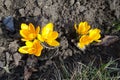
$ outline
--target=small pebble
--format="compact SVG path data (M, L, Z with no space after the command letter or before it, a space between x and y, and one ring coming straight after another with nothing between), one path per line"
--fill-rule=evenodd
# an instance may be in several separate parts
M70 0L70 5L72 6L74 4L75 0Z
M25 12L24 9L19 9L19 12L23 18L25 16Z

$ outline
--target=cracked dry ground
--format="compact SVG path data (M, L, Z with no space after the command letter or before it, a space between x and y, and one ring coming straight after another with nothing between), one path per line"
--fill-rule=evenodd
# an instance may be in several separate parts
M74 28L73 30L74 23L78 23L81 21L88 21L91 26L100 28L102 31L102 38L106 35L111 35L115 36L120 37L120 32L113 31L112 28L114 27L113 22L115 22L119 21L120 17L120 1L118 0L65 0L0 0L0 68L0 80L21 80L25 79L26 80L29 78L29 80L61 80L65 79L66 75L70 77L74 72L78 66L81 66L77 63L81 62L86 65L90 62L96 59L94 63L95 66L98 66L100 61L104 62L104 63L108 61L111 57L115 59L120 57L120 42L119 40L111 43L111 42L106 43L109 45L104 45L96 46L92 45L87 48L85 52L82 52L76 45L77 41L74 39L76 38ZM19 29L20 29L20 25L22 22L27 23L31 22L35 25L38 25L43 26L49 22L53 22L56 30L59 32L59 36L58 40L61 44L60 47L50 50L52 49L47 49L43 50L42 55L43 56L37 57L29 55L25 55L21 54L17 51L19 47L23 44L20 40ZM14 22L15 32L11 32L8 28L3 25L3 19L8 16L12 16L14 18ZM68 73L68 74L63 73L65 68Z

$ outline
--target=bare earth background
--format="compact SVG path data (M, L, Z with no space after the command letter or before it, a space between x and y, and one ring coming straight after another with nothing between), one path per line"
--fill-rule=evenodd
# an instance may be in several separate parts
M94 27L100 28L102 30L101 35L102 33L102 38L106 35L111 35L120 37L120 32L118 31L113 30L114 26L114 22L119 22L120 18L120 0L0 0L0 68L0 80L21 80L25 79L26 80L29 78L29 80L61 80L66 79L66 76L71 77L76 69L78 69L78 65L80 68L80 63L86 64L86 65L94 60L94 64L96 67L100 65L98 64L101 62L105 63L110 60L111 56L114 60L115 59L120 57L120 42L119 40L113 43L113 42L108 45L97 45L99 46L92 45L87 48L85 52L82 52L76 45L77 41L75 31L73 27L74 23L78 23L81 21L88 21L91 26ZM20 41L20 37L19 33L20 25L23 21L24 23L28 23L32 22L35 26L40 25L41 27L45 25L50 22L54 23L55 29L55 30L59 32L59 36L58 40L61 44L60 47L53 49L44 49L42 53L42 56L38 57L37 57L30 55L25 55L21 54L17 51L20 46L24 45L24 43ZM8 16L12 16L14 19L14 25L15 31L12 31L6 27L3 23L3 20Z

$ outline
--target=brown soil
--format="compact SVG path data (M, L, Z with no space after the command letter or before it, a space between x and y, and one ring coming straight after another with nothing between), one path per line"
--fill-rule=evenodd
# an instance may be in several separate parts
M66 79L66 75L70 78L74 71L78 65L78 62L82 62L82 63L87 65L87 64L95 59L94 65L97 67L101 61L105 63L109 61L111 57L115 59L120 57L120 42L119 40L109 43L108 41L107 45L102 44L100 45L91 45L87 48L85 52L82 52L76 45L77 42L76 39L75 31L73 27L74 23L78 23L82 21L87 21L93 27L97 27L101 29L102 31L102 38L106 35L110 35L120 37L120 32L112 30L115 26L116 27L113 23L119 21L120 17L120 1L118 0L98 0L100 1L94 0L0 0L0 68L0 80L21 80L29 78L29 80L61 80ZM61 44L60 47L53 49L44 49L42 53L42 56L38 57L36 57L32 55L24 55L19 53L18 50L19 47L24 44L24 43L20 41L20 37L19 33L20 25L22 22L26 23L30 23L31 21L34 25L38 26L37 25L43 26L48 23L50 22L54 23L55 29L59 32L59 36L58 40ZM3 20L8 16L12 16L14 19L14 23L15 31L12 31L6 27L3 23ZM2 68L6 67L4 66L8 66L9 71ZM65 73L64 67L65 67L68 74Z

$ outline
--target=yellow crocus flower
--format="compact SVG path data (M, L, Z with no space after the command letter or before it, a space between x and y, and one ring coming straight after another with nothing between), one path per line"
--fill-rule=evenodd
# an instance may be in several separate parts
M90 25L86 22L80 22L78 26L78 28L76 24L74 26L77 33L82 35L87 34L90 28Z
M35 29L34 25L31 23L28 25L24 23L22 23L21 26L20 34L23 38L22 37L22 41L27 41L35 39L37 36L38 33L39 35L40 27L39 26Z
M101 30L96 28L95 29L91 29L89 32L89 37L93 39L93 41L99 42L102 41L98 39L102 36L100 34Z
M41 34L37 34L39 35L37 36L38 38L41 42L45 42L51 46L59 46L60 45L58 41L56 41L56 40L58 36L58 32L57 31L53 31L53 23L49 23L44 27L42 29Z
M33 42L29 41L26 41L25 45L26 43L26 46L23 46L19 48L19 52L25 54L32 54L36 56L40 56L41 54L42 49L43 51L43 47L40 43L38 39L37 41L36 38Z
M79 39L78 47L81 49L85 49L85 46L89 45L93 40L92 41L92 37L91 39L88 35L84 35L80 37L82 38Z
M86 46L93 42L93 41L100 42L102 40L99 40L101 36L100 33L101 32L100 29L94 28L96 29L92 29L90 30L88 35L85 35L81 36L80 40L79 38L78 47L81 49L85 49L85 45Z

